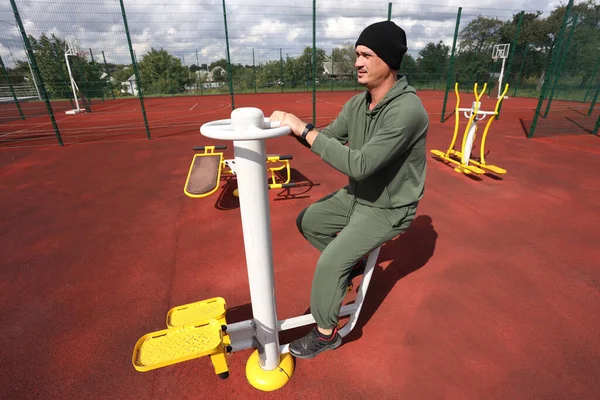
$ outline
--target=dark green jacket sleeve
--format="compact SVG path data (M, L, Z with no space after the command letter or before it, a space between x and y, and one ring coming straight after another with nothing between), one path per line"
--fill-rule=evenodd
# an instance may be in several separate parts
M343 109L342 111L334 121L330 123L327 127L319 132L324 135L328 138L336 139L340 144L345 145L348 141L348 124L346 114Z
M359 181L365 179L396 158L411 146L415 138L423 129L422 113L417 110L404 109L387 115L388 120L376 131L368 142L360 149L352 149L325 135L318 134L310 149L322 158L329 165L353 179Z

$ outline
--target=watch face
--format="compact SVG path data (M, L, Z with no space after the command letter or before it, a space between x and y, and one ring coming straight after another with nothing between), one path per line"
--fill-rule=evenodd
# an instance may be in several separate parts
M309 124L306 125L306 129L310 130L313 129L314 129L314 125L309 123Z

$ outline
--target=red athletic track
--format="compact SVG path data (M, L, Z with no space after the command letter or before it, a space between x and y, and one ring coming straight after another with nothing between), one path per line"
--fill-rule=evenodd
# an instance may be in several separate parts
M503 180L484 177L478 181L458 174L441 162L429 157L426 193L411 229L383 247L358 327L339 349L310 360L297 360L295 374L285 387L274 393L260 393L246 382L245 365L251 350L235 353L229 358L231 377L220 381L207 358L139 374L130 363L134 342L144 334L164 328L166 312L174 306L215 296L226 297L231 323L251 317L238 204L230 186L205 199L190 199L182 192L194 145L213 144L197 133L201 122L229 117L228 96L147 100L151 124L181 123L186 128L162 129L162 139L146 140L140 117L135 117L139 130L112 134L91 129L137 103L129 101L104 111L96 105L92 114L60 117L61 129L87 127L87 133L65 133L66 143L85 142L93 144L58 146L50 139L47 146L4 148L0 151L0 228L0 288L2 340L0 399L192 399L253 398L316 399L594 399L600 392L600 267L599 139L575 128L555 137L526 139L518 117L529 115L533 103L511 98L504 104L502 117L491 126L487 160L509 170ZM269 140L267 152L293 154L294 180L305 184L290 191L295 197L287 200L280 191L270 191L277 304L280 319L307 312L312 273L318 254L296 231L295 217L304 207L343 185L346 179L290 137ZM236 97L236 106L258 106L268 114L278 107L309 117L312 111L311 94L274 94ZM453 128L453 117L439 124L440 93L421 92L432 121L427 148L446 150ZM320 93L317 110L319 126L334 117L351 93ZM284 335L286 341L305 332L300 330ZM491 109L493 100L484 99L484 109Z

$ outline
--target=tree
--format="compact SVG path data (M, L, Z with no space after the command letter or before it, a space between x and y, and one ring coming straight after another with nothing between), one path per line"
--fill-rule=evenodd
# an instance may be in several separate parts
M420 58L418 61L419 70L421 74L425 75L434 75L434 76L445 73L449 57L450 47L446 45L445 46L441 40L436 44L430 41L419 53Z
M460 42L459 47L459 51L486 52L491 53L493 45L500 43L500 31L504 24L504 22L497 19L479 16L471 21L461 32L459 36Z
M260 87L273 86L280 80L280 61L275 61L271 60L273 61L268 61L260 67L257 71L257 83Z
M144 55L139 63L139 70L142 90L147 94L167 94L181 93L185 91L185 86L189 81L189 76L187 67L183 66L180 59L170 54L165 49L157 50L153 48Z
M575 5L571 13L571 18L564 34L563 41L565 45L569 34L576 14L578 19L572 35L572 39L570 45L565 54L565 64L563 70L564 74L574 76L579 74L590 76L599 59L600 43L600 4L595 4L591 1ZM563 6L556 9L549 18L562 20L567 8Z
M405 54L402 59L402 60L399 73L404 75L408 75L409 76L416 73L418 69L416 60L409 54Z
M295 87L300 83L305 81L306 72L302 70L302 66L298 59L293 57L287 57L284 66L284 83L290 83L291 87Z
M313 59L312 54L312 47L305 47L301 56L298 57L299 68L303 71L310 71L310 76L312 76L312 63ZM316 48L316 69L317 75L321 75L323 71L323 64L327 57L324 49Z
M28 63L23 61L17 60L16 62L16 66L12 68L5 67L7 73L10 81L13 85L16 84L21 84L28 81L31 81L31 76L29 68ZM4 74L0 73L0 84L7 84Z
M334 71L332 72L336 75L353 75L355 68L354 66L356 58L354 45L350 42L346 42L341 48L333 48L333 65Z
M214 62L209 65L209 71L211 71L216 67L220 67L226 71L227 71L228 67L228 64L226 59L221 59L219 60Z

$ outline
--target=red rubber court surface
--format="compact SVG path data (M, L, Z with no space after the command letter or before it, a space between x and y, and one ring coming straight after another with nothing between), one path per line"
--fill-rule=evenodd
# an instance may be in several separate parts
M64 144L91 143L100 141L147 140L147 134L140 101L136 98L123 98L115 100L92 100L91 112L68 116L64 112L73 108L68 101L53 101L51 106ZM197 135L201 124L215 119L228 118L232 108L230 95L211 95L203 96L147 98L143 100L151 139L185 135ZM30 101L20 103L25 119L21 119L14 103L0 103L0 148L14 148L59 144L44 102ZM600 110L587 117L587 103L553 101L551 110L546 118L539 118L534 137L539 138L591 133ZM285 105L287 111L292 112L308 120L312 119L313 93L301 92L299 93L239 94L234 97L235 107L255 106L257 102L268 109L275 109ZM526 138L530 131L537 99L529 98L510 98L503 101L502 116L519 121L520 130L513 132ZM317 126L325 125L335 117L346 100L357 92L318 92L316 106ZM443 100L443 91L422 91L421 96L432 117L432 122L438 122ZM460 107L468 107L474 99L472 94L460 93ZM449 92L446 117L452 114L456 101L455 93ZM491 112L494 108L496 99L484 95L482 102L485 109Z
M220 381L206 357L140 374L131 365L133 346L142 335L165 327L165 315L171 307L216 296L227 299L229 324L251 317L239 208L232 184L203 199L187 198L182 191L195 146L217 144L198 134L202 122L229 117L228 96L198 98L148 100L150 122L166 124L161 136L147 141L144 132L104 132L93 129L106 117L97 106L90 115L61 116L62 124L73 129L63 148L51 140L45 145L0 148L0 228L0 291L3 352L0 361L0 397L8 399L220 399L224 398L499 399L594 399L600 392L600 247L600 187L598 183L600 144L598 137L567 130L560 135L526 139L520 119L530 115L536 102L508 98L500 119L491 125L486 160L509 171L503 178L470 179L429 156L426 191L411 229L383 247L357 328L336 351L324 353L313 360L298 360L290 383L274 393L261 393L246 383L245 364L251 349L229 356L230 378ZM319 254L297 232L294 219L303 208L347 183L345 178L291 138L283 137L267 141L267 153L292 154L293 180L301 185L288 191L270 191L277 306L280 320L308 312L312 273ZM267 114L281 107L308 119L313 111L311 94L274 94L236 97L236 107L257 106ZM453 115L440 124L441 94L421 92L431 120L427 149L447 149L454 127ZM351 93L318 94L317 114L320 127L335 117ZM301 328L284 336L286 342L305 333ZM483 110L493 109L494 100L483 98ZM232 157L232 143L227 143L226 157ZM123 107L137 107L134 102L123 101ZM465 94L462 105L472 101Z

